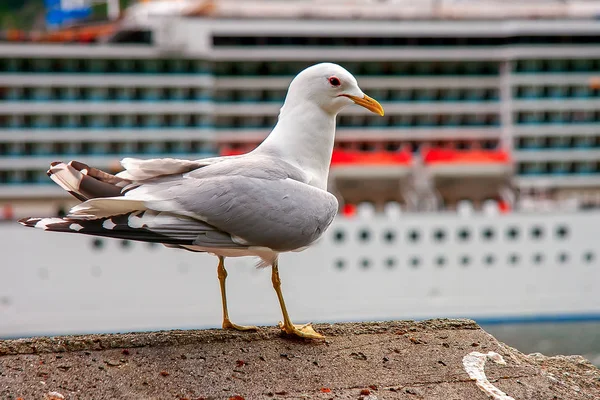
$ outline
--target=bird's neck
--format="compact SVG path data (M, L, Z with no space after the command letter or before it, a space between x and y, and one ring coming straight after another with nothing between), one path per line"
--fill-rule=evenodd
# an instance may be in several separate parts
M326 191L330 164L334 144L335 130L335 114L329 113L314 104L290 104L286 103L280 113L278 121L272 132L256 150L277 156L305 171L309 176L309 184Z

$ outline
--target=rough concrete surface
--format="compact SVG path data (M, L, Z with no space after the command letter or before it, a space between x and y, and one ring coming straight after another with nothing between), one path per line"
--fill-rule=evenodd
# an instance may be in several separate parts
M537 399L600 399L600 371L581 357L545 357L541 355L525 355L497 341L470 320L431 320L421 322L403 321L399 322L316 325L316 330L328 336L326 341L308 341L288 337L275 328L261 328L257 333L212 330L48 337L0 341L0 399L53 399L49 392L56 392L68 399L329 399L484 400L488 398L469 377L463 368L462 357L473 351L494 351L503 356L506 366L488 362L485 371L490 382L516 400Z

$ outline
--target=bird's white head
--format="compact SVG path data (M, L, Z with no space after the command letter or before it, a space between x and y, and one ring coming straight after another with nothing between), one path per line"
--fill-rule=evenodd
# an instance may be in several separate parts
M379 103L362 92L358 85L356 78L349 72L339 65L331 63L320 63L307 68L299 73L290 84L286 98L284 108L301 103L311 102L330 114L335 115L348 105L357 104L376 114L384 116L384 110Z
M326 191L330 163L334 145L336 116L347 105L357 104L376 114L384 116L384 110L378 102L363 93L353 75L339 65L328 63L321 63L307 68L298 74L290 84L284 104L281 109L277 123L272 132L255 151L259 153L274 155L302 169L307 175L307 183Z

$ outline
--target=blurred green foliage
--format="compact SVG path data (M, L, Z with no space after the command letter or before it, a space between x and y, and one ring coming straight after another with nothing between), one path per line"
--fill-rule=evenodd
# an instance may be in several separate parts
M44 15L44 0L0 0L0 29L30 29L36 27L38 24L43 23Z
M45 25L45 13L44 0L0 0L0 30L9 29L20 29L24 30L37 29L43 29ZM92 6L94 19L104 19L106 16L106 4L97 3ZM134 0L120 0L121 11L136 1Z

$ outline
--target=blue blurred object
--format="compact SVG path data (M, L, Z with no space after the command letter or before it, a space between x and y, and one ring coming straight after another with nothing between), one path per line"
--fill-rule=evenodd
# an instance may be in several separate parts
M87 19L90 16L92 11L91 4L88 0L45 0L46 12L46 24L48 29L56 29L66 25Z

